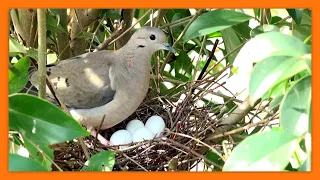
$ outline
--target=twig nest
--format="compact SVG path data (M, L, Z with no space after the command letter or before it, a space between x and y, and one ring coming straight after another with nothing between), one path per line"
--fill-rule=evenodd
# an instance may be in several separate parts
M154 115L155 116L151 116L147 121L145 125L145 127L155 134L157 138L158 137L161 135L165 128L165 123L163 119L162 118L162 117Z

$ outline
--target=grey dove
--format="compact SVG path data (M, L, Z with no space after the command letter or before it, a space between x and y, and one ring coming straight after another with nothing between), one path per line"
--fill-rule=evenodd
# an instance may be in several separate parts
M47 73L49 81L53 84L58 97L65 103L74 119L91 131L92 135L96 135L96 128L100 126L102 118L105 115L104 121L101 127L102 130L112 127L121 122L132 114L142 102L145 97L149 87L151 63L151 57L153 53L159 50L167 50L175 53L175 50L167 43L167 39L164 33L160 29L151 27L142 27L136 31L122 48L116 51L108 51L106 50L88 53L58 62L55 66L47 67ZM33 85L37 87L37 72L35 71L31 76L30 80ZM108 141L98 134L99 141L107 146ZM49 96L52 96L48 87L46 91Z

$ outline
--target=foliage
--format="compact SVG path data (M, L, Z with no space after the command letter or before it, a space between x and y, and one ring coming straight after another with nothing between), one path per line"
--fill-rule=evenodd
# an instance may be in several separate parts
M219 122L224 122L226 115L230 115L239 104L246 99L233 95L246 90L244 97L249 97L250 112L232 124L231 135L210 143L213 149L203 152L206 158L222 167L224 171L310 171L311 159L311 42L311 9L172 9L157 11L158 15L151 20L148 9L125 10L122 14L120 9L47 9L46 15L47 41L47 65L87 52L92 52L105 42L108 49L120 48L126 40L126 35L119 39L109 39L118 28L119 21L124 20L126 24L118 36L136 22L134 29L153 23L168 33L168 42L173 44L178 53L174 55L170 54L158 53L152 59L152 74L158 79L151 79L150 93L156 92L163 97L180 97L192 85L199 86L198 90L209 94L213 92L221 100L213 100L212 96L204 96L201 100ZM91 135L68 114L50 102L22 92L27 92L28 71L38 57L36 25L32 18L36 10L31 13L26 10L11 9L10 14L9 59L9 144L9 171L52 171L53 167L60 169L54 162L55 157L52 145L73 140L77 138ZM83 171L111 171L116 161L116 152L106 150L93 155L81 169ZM208 89L192 82L213 78L215 82L221 82L218 89ZM224 87L229 82L237 88ZM202 70L206 75L198 80ZM206 164L207 171L214 164ZM216 49L214 43L218 39L219 43ZM24 23L34 24L26 27ZM213 49L215 54L209 58ZM205 63L210 62L205 70ZM248 124L252 129L245 129ZM221 170L215 166L213 170ZM276 125L271 124L278 121Z

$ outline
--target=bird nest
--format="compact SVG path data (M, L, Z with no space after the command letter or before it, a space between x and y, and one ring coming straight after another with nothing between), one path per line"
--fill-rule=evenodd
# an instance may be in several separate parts
M128 148L119 150L117 146L112 146L106 147L102 145L92 136L86 137L85 142L88 148L89 153L91 156L99 152L106 150L111 150L116 152L116 157L113 171L169 171L178 170L189 171L200 162L207 164L210 160L198 153L199 147L207 145L202 142L205 138L206 134L212 132L216 123L215 114L211 113L212 107L206 106L200 107L196 107L195 98L187 94L191 92L187 90L179 94L176 99L173 96L165 97L150 95L155 93L150 90L147 97L135 112L123 122L106 130L99 133L108 139L114 132L121 129L125 129L126 125L130 120L139 119L145 123L149 117L156 115L161 116L166 123L166 129L162 136L149 140L138 143L133 143L129 144ZM79 142L73 141L55 148L55 162L62 168L75 171L80 170L86 161L85 156Z

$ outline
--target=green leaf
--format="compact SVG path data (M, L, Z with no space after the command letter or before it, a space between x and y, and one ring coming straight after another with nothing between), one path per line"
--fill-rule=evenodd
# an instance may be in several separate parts
M255 10L254 8L254 13L256 18L260 17L260 10L261 9L257 8Z
M285 80L275 85L271 88L263 95L261 99L264 100L266 100L270 98L274 98L278 96L283 95L287 86L288 82L288 80Z
M252 38L250 36L251 27L250 29L249 25L249 21L245 21L245 22L238 24L234 26L231 27L235 30L234 31L241 37L245 37L243 38L248 39Z
M299 25L301 23L303 10L301 9L287 9L288 14L291 16L296 23L297 24Z
M182 26L176 26L171 28L174 33L179 33L180 35L183 30L185 28ZM177 21L178 20L184 17L183 16L181 13L176 13L172 18L171 22Z
M175 76L183 81L187 81L191 79L192 77L192 72L193 66L190 58L185 52L181 51L181 52L177 58L174 62Z
M106 150L106 151L101 152L94 155L88 160L88 166L84 166L82 170L83 171L112 171L113 167L115 163L115 153L111 151Z
M310 53L310 49L299 39L293 36L288 35L277 32L269 32L261 34L256 36L250 40L242 47L235 60L233 66L235 67L239 67L243 65L247 66L252 66L252 63L261 61L263 59L269 56L302 56L306 54Z
M137 9L135 12L135 18L139 19L140 18L150 9ZM148 21L150 17L149 16L148 14L147 16L143 17L145 18L142 18L140 22L139 21L141 27Z
M299 139L289 134L281 129L277 129L273 128L271 131L265 132L259 134L255 134L248 137L236 146L227 160L223 168L223 171L281 171L286 167L289 162L289 160L298 145Z
M273 99L268 107L269 112L270 111L280 106L281 103L284 96L285 95L280 95L278 96Z
M251 30L250 35L251 37L255 37L256 35L261 34L267 32L280 32L280 28L274 25L271 25L265 24L261 26L258 26L255 28Z
M47 30L49 30L56 33L64 33L68 34L68 33L59 22L59 21L49 14L47 12L46 19L47 22L46 23Z
M309 110L311 102L311 76L307 76L294 84L288 91L283 100L283 102L280 106L280 121L282 126L285 130L293 135L298 137L302 135L308 131L309 121Z
M229 53L238 47L241 43L236 33L235 32L232 28L226 28L228 29L221 30L221 32L223 40L227 53ZM237 55L240 50L239 48L238 50L237 50L228 56L228 58L227 58L229 63L232 64Z
M54 150L50 149L48 145L38 145L33 143L28 139L24 137L23 140L24 140L25 146L30 154L30 156L44 167L49 171L53 170L52 169L51 167L54 158L53 151Z
M9 70L9 94L20 92L26 85L28 81L28 76L29 62L29 58L27 57L23 57L15 64Z
M189 16L190 16L190 12L189 9L169 9L166 14L166 16L169 21L169 22L173 22L174 19L172 18L177 14L181 14L182 19L183 18Z
M209 34L214 32L219 31L240 23L247 21L253 17L247 15L243 13L237 12L230 10L225 10L219 9L221 10L216 10L205 13L199 16L190 26L186 32L185 36L182 38L186 41L193 38L200 36Z
M311 17L309 15L308 17L307 11L303 11L302 16L301 22L302 23L298 24L294 22L293 24L294 28L293 26L292 34L300 39L300 40L305 41L311 34L312 25L311 21ZM313 39L311 39L306 43L310 45L311 45L311 40Z
M9 171L43 171L47 171L46 169L37 162L31 159L15 154L9 154Z
M12 57L16 56L17 54L21 53L25 54L26 52L26 48L13 38L11 37L9 37L9 56Z
M90 134L90 133L83 129L81 125L77 122L70 116L65 113L59 108L51 103L45 100L39 98L35 96L24 94L15 94L9 96L9 128L17 131L21 133L23 137L27 138L35 144L40 145L46 145L58 143L67 141L80 136L86 136Z
M280 21L282 21L282 18L278 16L273 16L270 22L270 24L275 24L279 22Z
M256 65L253 69L250 80L249 85L249 95L251 96L250 101L251 104L254 104L254 102L263 96L268 90L272 88L279 83L283 81L308 68L306 64L303 60L299 60L297 57L279 56L270 56L262 61L256 64Z
M107 18L116 19L120 19L121 17L121 16L117 10L109 9L104 9L102 10L101 11L102 15L106 15Z
M212 161L213 162L217 163L218 165L223 166L224 162L219 156L211 151L208 151L206 154L206 158ZM214 170L219 171L220 169L216 167L214 167ZM211 163L210 165L212 165Z

